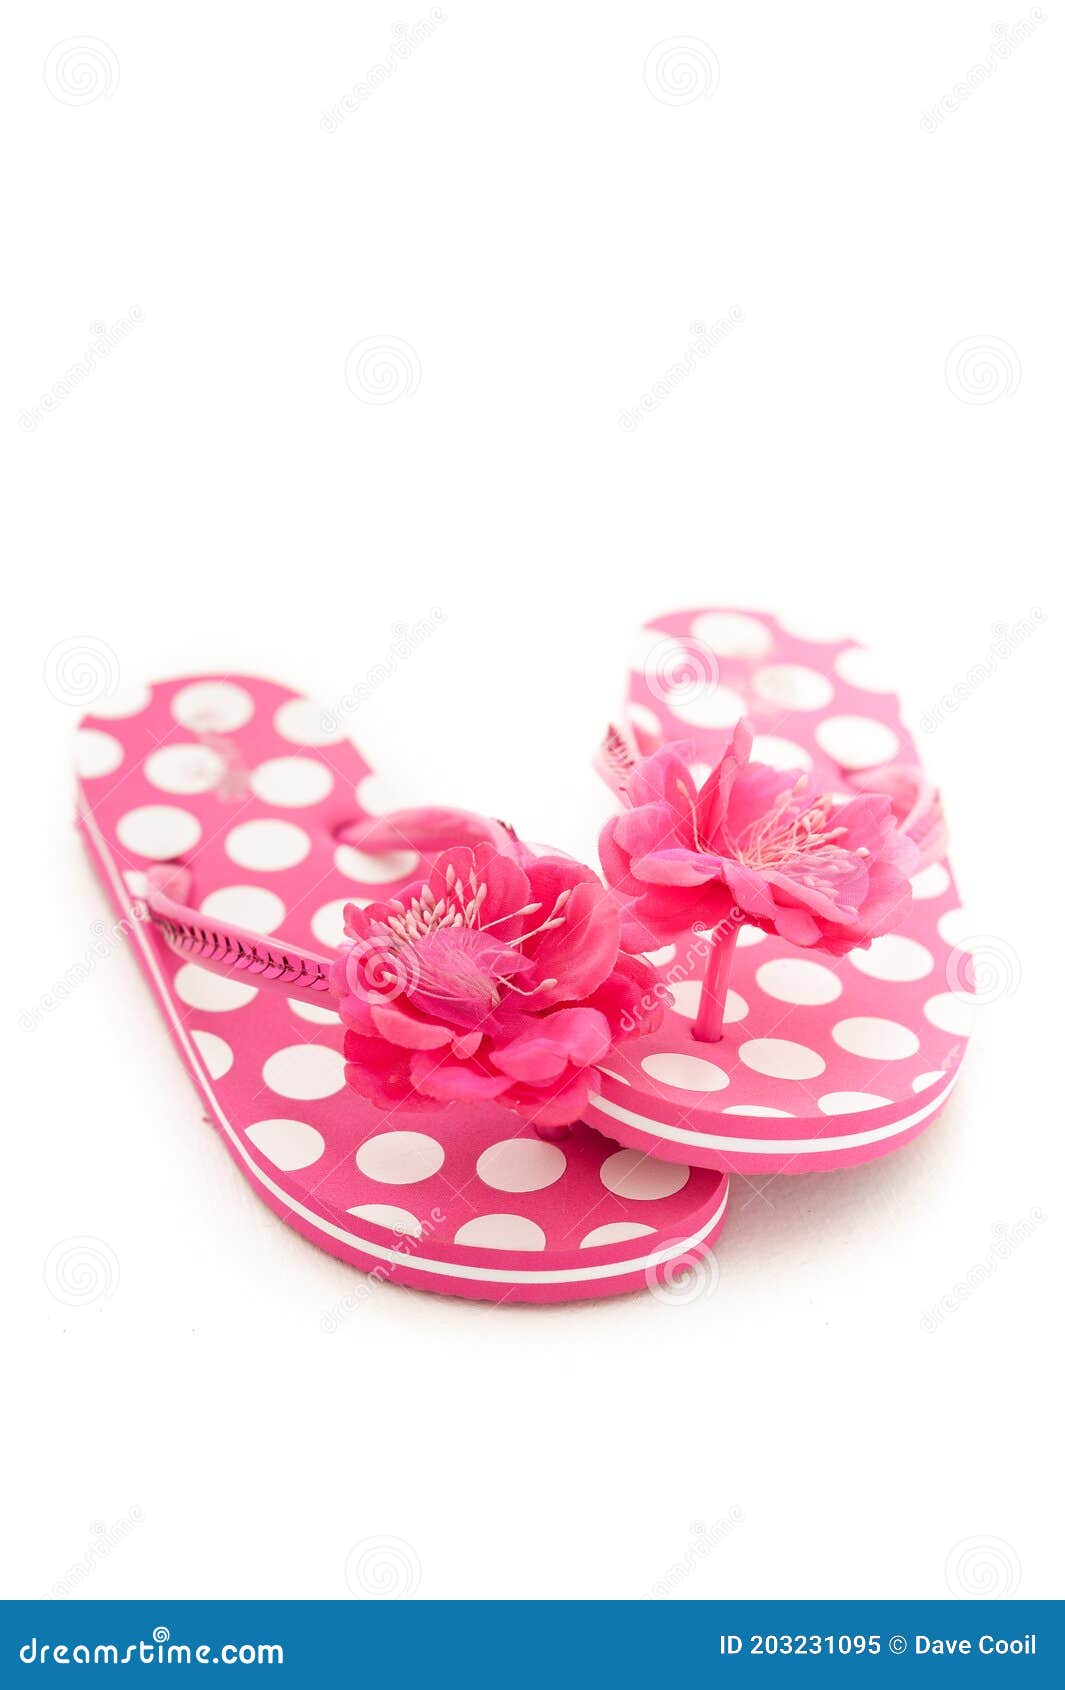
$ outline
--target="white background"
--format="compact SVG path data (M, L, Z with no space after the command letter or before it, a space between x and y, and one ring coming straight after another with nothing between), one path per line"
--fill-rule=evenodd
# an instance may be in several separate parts
M424 12L375 4L159 8L88 0L23 9L0 59L8 184L7 418L12 570L7 589L13 806L6 821L9 1027L5 1233L13 1502L3 1539L8 1595L348 1597L352 1546L384 1535L383 1581L424 1595L641 1596L666 1583L677 1596L1051 1594L1059 1533L1047 1479L1060 1426L1046 1334L1059 1325L1061 992L1050 958L1060 879L1060 535L1054 537L1063 381L1060 266L1061 20L1058 6L990 74L970 73L1025 13L975 5L616 4L515 6L448 0L445 20L352 110L322 123ZM383 1288L335 1321L359 1276L289 1233L259 1206L206 1126L131 956L118 950L28 1032L16 1020L83 958L107 907L73 835L66 743L78 709L45 679L63 641L111 649L125 679L243 666L336 699L388 661L397 626L442 612L440 627L359 710L357 739L403 799L464 802L585 853L605 808L588 760L621 688L629 639L646 615L718 602L817 612L887 650L915 724L984 661L999 629L1042 610L1039 628L922 741L947 797L962 891L1006 965L950 1107L926 1136L887 1160L849 1173L736 1184L714 1295L671 1309L646 1296L556 1309L492 1308ZM103 1240L120 1270L109 1295L75 1306L50 1293L44 1266L56 1244L85 1234ZM743 322L633 429L618 421L734 305ZM367 403L344 378L350 348L378 336L391 343L395 397ZM92 337L136 308L144 320L65 399L40 409ZM52 49L84 35L98 39L85 104ZM696 94L672 100L659 44L676 36ZM992 1246L1036 1210L1044 1217L1006 1260ZM961 1282L972 1295L924 1329Z

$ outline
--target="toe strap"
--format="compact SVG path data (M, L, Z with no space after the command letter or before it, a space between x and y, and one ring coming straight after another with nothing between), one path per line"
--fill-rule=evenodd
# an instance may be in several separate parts
M281 944L267 936L230 924L210 920L186 901L191 894L191 873L184 867L169 865L148 870L145 903L147 914L166 945L183 958L218 974L253 980L259 985L277 988L282 994L321 1004L329 999L332 958L289 944Z
M259 986L272 987L287 996L318 1004L328 1003L333 955L318 953L233 924L206 917L192 902L192 872L184 865L172 862L148 869L145 911L165 944L176 954L214 973L254 981ZM489 842L508 855L516 849L513 833L502 823L456 807L417 807L350 823L338 831L338 839L369 853L411 848L422 854L446 849L451 845Z

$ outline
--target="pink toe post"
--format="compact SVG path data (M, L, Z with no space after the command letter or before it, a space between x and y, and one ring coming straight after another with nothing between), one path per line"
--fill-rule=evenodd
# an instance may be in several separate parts
M246 1180L285 1223L365 1274L358 1295L387 1283L500 1302L593 1298L657 1286L710 1250L724 1220L728 1181L722 1174L632 1153L579 1119L627 1042L659 1015L650 966L620 950L617 911L597 876L568 857L535 855L504 824L449 808L380 813L375 777L329 713L269 681L229 674L160 682L126 699L116 694L81 725L77 816L87 847L204 1108L189 1110L191 1132L205 1111Z
M693 1037L700 1042L717 1043L721 1040L728 987L736 944L742 923L727 917L713 932L709 959L693 1028Z

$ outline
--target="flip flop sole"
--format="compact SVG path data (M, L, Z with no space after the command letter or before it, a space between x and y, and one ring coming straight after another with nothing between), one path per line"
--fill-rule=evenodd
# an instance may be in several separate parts
M147 869L158 862L180 862L192 871L195 899L204 913L322 951L340 942L343 903L389 896L418 869L416 852L369 855L337 841L340 826L381 809L375 778L336 720L285 688L251 677L205 677L162 682L135 698L107 700L80 728L78 818L88 849L161 1009L172 1040L228 1150L257 1193L280 1217L310 1240L380 1281L500 1302L566 1300L650 1288L671 1297L684 1269L707 1254L724 1220L728 1181L720 1175L633 1153L583 1125L559 1144L540 1141L527 1122L495 1104L383 1113L352 1092L343 1081L342 1028L334 1012L209 972L172 954L139 904Z
M707 952L698 936L657 953L667 1014L658 1033L616 1047L588 1118L627 1145L687 1163L744 1173L801 1172L854 1165L899 1148L936 1117L956 1083L974 1008L972 956L961 941L965 923L948 864L938 863L914 877L912 910L902 928L843 958L806 953L754 928L743 929L734 960L723 1039L713 1046L695 1041L692 1029ZM808 771L811 790L846 791L849 774L889 762L920 763L895 699L869 653L842 636L822 639L761 613L709 610L668 615L644 630L629 682L629 722L644 751L668 740L690 739L707 767L718 761L741 714L755 729L754 759Z

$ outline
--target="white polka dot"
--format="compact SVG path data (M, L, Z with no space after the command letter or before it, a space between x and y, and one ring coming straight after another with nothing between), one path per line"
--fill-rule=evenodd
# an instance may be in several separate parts
M772 637L769 629L764 623L749 615L729 612L709 612L696 617L692 625L692 636L721 657L757 658L766 654L770 648Z
M627 714L632 725L640 730L646 735L656 739L660 738L663 730L659 719L651 709L637 702L630 702L627 708Z
M194 847L201 837L201 827L196 817L186 810L170 805L146 805L127 812L118 822L116 830L120 842L129 850L141 855L157 859L176 857Z
M776 1000L797 1005L822 1005L832 1002L840 996L843 988L838 976L825 965L805 959L787 956L764 963L756 969L755 979L761 989Z
M190 1035L197 1047L211 1078L218 1079L224 1076L231 1068L234 1060L232 1049L220 1036L208 1031L193 1030Z
M804 611L793 614L778 615L777 620L780 627L795 638L811 643L824 644L833 644L842 642L848 637L832 624Z
M924 977L933 970L934 960L930 952L915 940L896 934L886 934L873 940L868 949L856 949L848 953L850 963L867 977L897 983L914 981Z
M936 862L921 870L911 878L912 895L915 900L926 900L940 896L949 889L951 879L944 864Z
M247 822L234 827L227 836L225 846L226 854L241 867L262 871L286 869L295 866L307 856L311 848L310 838L303 829L288 821L266 818Z
M631 1080L607 1067L599 1066L597 1071L601 1074L621 1084L631 1085Z
M201 913L212 920L242 927L261 934L270 934L280 925L286 914L285 904L279 896L269 889L253 885L235 885L215 890L206 896L200 906Z
M656 950L645 953L647 961L654 966L664 966L674 959L676 949L675 945L670 944Z
M190 795L204 793L216 787L225 772L225 763L217 752L203 745L192 742L165 746L149 755L144 764L144 774L150 784L161 790L175 794Z
M477 1173L483 1183L497 1190L511 1192L525 1192L543 1189L558 1180L566 1170L567 1160L563 1151L553 1144L534 1138L513 1138L495 1143L480 1155L477 1162Z
M356 1154L356 1165L365 1176L381 1183L394 1184L413 1184L431 1177L443 1164L446 1155L442 1146L431 1136L415 1131L391 1131L371 1137L361 1145Z
M333 950L338 949L345 938L344 927L344 908L351 903L362 904L366 900L360 900L349 896L338 899L320 907L312 916L310 924L313 935L324 946Z
M478 1217L466 1223L457 1230L454 1240L455 1244L508 1251L536 1251L546 1249L547 1239L541 1227L528 1218L512 1214L493 1214Z
M822 709L832 701L834 689L830 681L820 672L803 666L791 664L777 664L761 668L755 674L753 683L755 692L763 699L784 709L803 711Z
M934 1085L945 1077L944 1071L936 1070L918 1076L912 1083L914 1093L920 1093Z
M383 777L376 773L368 773L359 783L356 792L358 804L365 813L372 816L381 816L397 808L394 794Z
M689 1182L690 1170L686 1165L663 1161L632 1149L625 1149L608 1156L600 1168L600 1179L605 1187L619 1196L636 1201L650 1201L669 1197L679 1191Z
M740 695L730 688L719 684L710 683L688 695L680 688L668 697L669 708L674 717L686 724L704 728L723 728L733 726L744 713L744 702Z
M370 1203L350 1208L347 1212L351 1215L372 1221L391 1231L405 1236L420 1237L423 1231L422 1224L415 1216L405 1209L394 1205Z
M879 1095L854 1091L843 1091L825 1094L818 1101L819 1110L828 1115L836 1115L856 1113L886 1105L891 1101Z
M937 929L941 937L953 947L964 946L966 939L973 937L973 924L966 910L958 907L938 917Z
M748 924L743 926L738 934L736 943L738 948L747 948L764 942L767 936L763 930L752 925Z
M148 890L148 879L146 873L140 870L125 870L123 874L124 883L134 898L145 898Z
M945 992L929 999L924 1006L924 1014L931 1023L941 1030L960 1036L966 1036L971 1032L973 1019L973 1001L968 994Z
M284 756L264 761L250 775L250 788L261 801L283 807L305 807L322 801L333 788L333 777L331 771L324 763L300 756Z
M195 1009L214 1012L226 1012L243 1007L256 997L258 988L238 979L214 973L195 964L184 964L174 977L174 990L182 1002Z
M689 980L670 985L669 990L675 1008L679 1014L692 1019L696 1016L702 991L702 982L698 980ZM730 1023L742 1019L748 1012L748 1005L741 995L731 989L727 991L723 1022Z
M414 850L399 850L384 852L366 852L347 845L340 845L334 855L334 864L338 871L353 880L364 883L393 883L407 881L417 868L420 856Z
M590 1248L626 1242L652 1234L654 1229L649 1226L633 1222L613 1222L594 1228L580 1240L580 1248Z
M279 735L291 743L307 746L317 746L336 742L344 737L342 726L338 725L331 713L314 700L302 697L286 700L274 714L274 727Z
M339 1024L340 1018L336 1011L305 1000L291 998L287 1000L289 1008L301 1019L316 1024Z
M264 1062L262 1072L264 1083L278 1095L299 1100L319 1099L340 1092L344 1086L344 1058L340 1051L326 1046L308 1043L285 1047L275 1052Z
M773 735L755 735L751 752L751 761L762 763L779 770L793 770L806 771L812 768L812 759L809 753L793 741Z
M121 743L113 736L100 730L83 728L75 734L74 756L76 771L82 779L96 778L112 772L122 764L124 753Z
M186 686L175 695L171 707L172 715L181 725L199 733L227 733L242 727L254 715L254 701L246 689L226 681L203 681Z
M87 713L93 717L110 720L127 718L141 713L151 702L151 690L147 685L118 687L107 696L93 702L92 709Z
M272 1118L256 1122L246 1129L246 1135L261 1153L282 1171L293 1171L307 1167L319 1160L325 1149L325 1140L317 1129L305 1122L286 1118Z
M858 769L871 767L887 762L897 755L900 743L893 729L872 717L841 715L827 718L818 724L815 730L815 737L823 751L845 769Z
M919 1048L919 1039L910 1029L892 1020L876 1017L855 1017L842 1020L832 1028L832 1037L841 1048L852 1054L876 1060L899 1060L912 1056Z
M730 1106L721 1113L731 1115L746 1115L760 1117L773 1117L792 1118L791 1112L768 1106L762 1106L751 1104Z
M684 1053L656 1052L642 1059L641 1067L655 1080L678 1088L703 1092L720 1090L728 1085L728 1075L713 1062L698 1056Z
M806 1046L793 1041L773 1038L761 1038L747 1041L740 1046L738 1054L746 1066L765 1076L788 1079L807 1080L819 1076L824 1070L825 1064L821 1056Z
M630 666L633 670L642 671L655 652L660 650L664 643L671 638L664 629L644 626L635 637L630 650Z
M893 681L885 672L882 659L879 654L859 646L855 646L840 653L835 662L836 671L843 680L861 690L876 692L893 692Z

